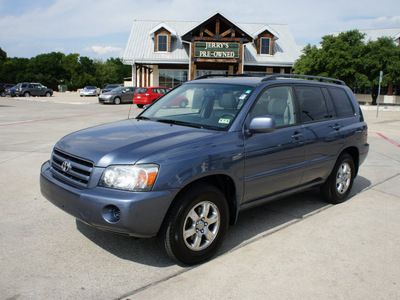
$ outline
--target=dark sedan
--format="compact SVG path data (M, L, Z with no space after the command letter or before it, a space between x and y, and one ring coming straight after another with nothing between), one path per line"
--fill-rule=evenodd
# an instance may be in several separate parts
M98 99L99 99L99 103L112 103L116 104L127 103L132 103L133 97L135 92L137 88L135 87L119 87L114 89L109 92L101 94Z

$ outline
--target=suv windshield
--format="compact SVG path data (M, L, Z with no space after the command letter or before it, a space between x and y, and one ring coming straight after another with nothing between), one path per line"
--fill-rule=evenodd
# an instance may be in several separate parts
M236 85L208 84L185 84L173 90L156 102L136 118L169 123L173 124L203 128L217 130L227 130L230 126L243 105L253 90L253 87L248 86Z

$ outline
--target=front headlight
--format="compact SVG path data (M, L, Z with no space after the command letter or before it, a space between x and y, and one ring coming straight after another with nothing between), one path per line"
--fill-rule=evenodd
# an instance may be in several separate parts
M150 191L156 179L159 170L159 166L154 164L143 164L141 165L119 165L111 166L107 167L102 176L99 182L99 186L116 189L131 191Z

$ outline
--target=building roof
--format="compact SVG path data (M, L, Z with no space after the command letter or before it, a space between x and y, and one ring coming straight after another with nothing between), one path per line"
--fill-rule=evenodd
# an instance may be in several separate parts
M160 64L164 63L175 64L189 64L189 44L181 39L184 35L203 23L202 22L186 21L176 21L154 20L153 21L135 20L132 26L131 31L124 54L123 61L126 64L132 64L136 63L145 64ZM288 25L248 23L233 23L251 37L255 38L264 31L268 30L275 36L274 49L274 55L258 55L256 49L254 42L246 43L244 51L244 64L249 65L272 66L292 66L301 53L290 30ZM176 35L172 35L171 52L154 52L154 32L164 26L169 31Z

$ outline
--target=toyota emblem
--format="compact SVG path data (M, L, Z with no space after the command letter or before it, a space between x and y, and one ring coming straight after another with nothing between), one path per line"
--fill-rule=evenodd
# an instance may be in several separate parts
M63 171L63 172L67 173L71 168L71 162L68 160L66 160L62 162L61 168Z

